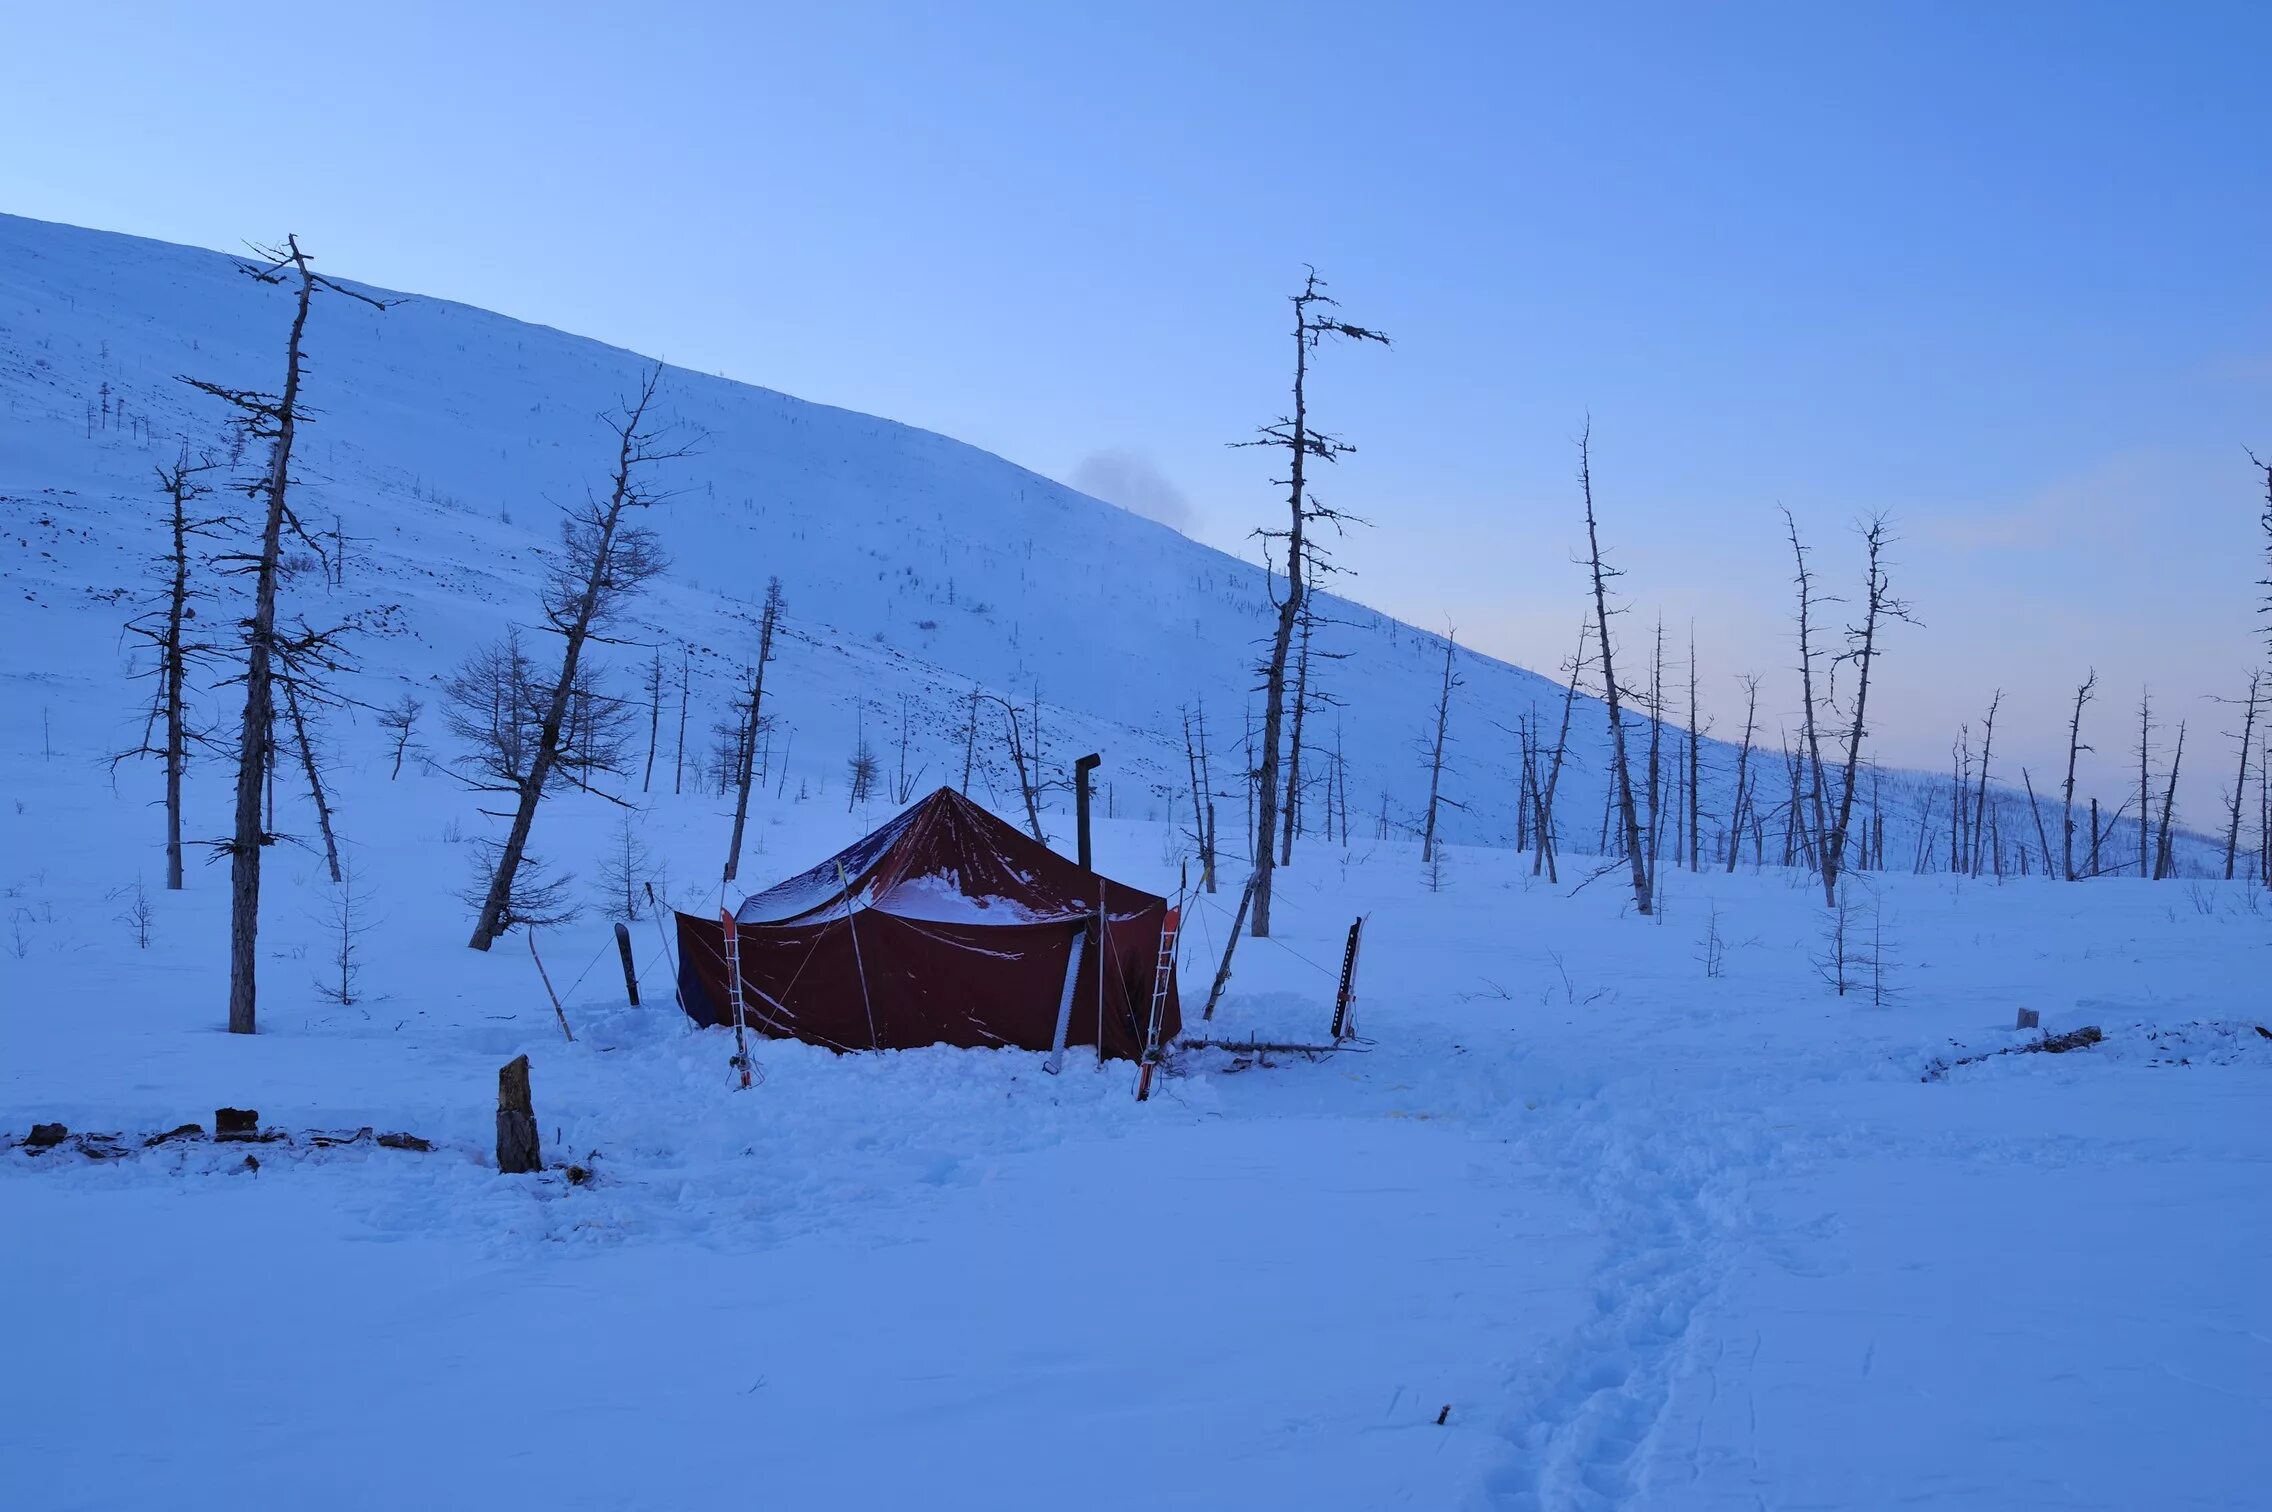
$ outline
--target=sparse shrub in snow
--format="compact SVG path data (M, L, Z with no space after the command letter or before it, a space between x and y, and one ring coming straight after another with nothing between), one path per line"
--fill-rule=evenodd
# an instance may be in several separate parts
M1719 927L1719 910L1716 900L1708 905L1706 931L1698 943L1697 961L1703 966L1707 979L1721 979L1725 974L1726 945Z
M647 913L645 895L649 884L662 882L664 876L649 847L645 844L631 815L621 817L602 855L595 890L599 904L613 917L635 922Z
M155 914L143 883L138 878L126 895L125 905L117 916L117 921L125 925L132 936L138 949L148 950Z
M351 851L343 854L339 881L329 886L325 907L317 920L325 926L327 958L333 975L315 979L315 990L327 1000L348 1007L365 999L359 984L362 972L361 941L377 921L368 916L372 893L364 882L362 872Z

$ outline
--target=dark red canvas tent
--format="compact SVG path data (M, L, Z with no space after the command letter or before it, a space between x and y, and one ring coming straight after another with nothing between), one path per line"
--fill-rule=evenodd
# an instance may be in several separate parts
M1148 1030L1166 900L1109 880L1055 853L947 787L940 789L842 853L745 901L735 915L745 1024L754 1031L842 1050L909 1048L935 1044L1051 1050L1076 937L1083 940L1065 1043L1100 1047L1104 1057L1139 1058ZM723 923L678 914L680 999L688 1015L707 1027L733 1024ZM1160 1031L1163 1044L1181 1030L1172 970Z

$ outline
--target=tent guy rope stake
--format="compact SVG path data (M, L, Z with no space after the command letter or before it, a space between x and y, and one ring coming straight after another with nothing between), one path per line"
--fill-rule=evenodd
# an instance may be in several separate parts
M734 1024L736 1049L732 1064L738 1074L740 1088L746 1090L752 1086L751 1064L746 1042L744 1001L737 923L731 911L721 908L720 912L729 995Z
M570 1043L574 1043L574 1036L566 1018L560 998L554 990L537 950L534 927L526 930L530 951L566 1039Z

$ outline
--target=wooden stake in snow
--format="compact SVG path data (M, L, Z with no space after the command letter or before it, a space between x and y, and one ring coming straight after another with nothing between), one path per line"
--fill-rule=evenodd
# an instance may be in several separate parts
M523 1054L499 1069L496 1154L499 1171L506 1174L532 1173L542 1168L538 1130L533 1112L529 1059Z

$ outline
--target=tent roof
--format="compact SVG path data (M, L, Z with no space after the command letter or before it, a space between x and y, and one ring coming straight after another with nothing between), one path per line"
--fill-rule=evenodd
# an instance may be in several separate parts
M744 901L735 917L739 925L802 924L842 917L849 910L873 910L916 921L1013 926L1073 920L1096 914L1101 899L1115 918L1163 905L1165 900L1109 880L1052 851L948 787L942 787L837 855Z

